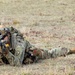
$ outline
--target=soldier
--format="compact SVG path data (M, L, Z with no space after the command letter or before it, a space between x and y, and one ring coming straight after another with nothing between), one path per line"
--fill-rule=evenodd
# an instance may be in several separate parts
M61 47L49 50L39 49L34 47L26 40L24 40L23 36L19 31L12 27L8 27L10 28L4 28L1 32L0 30L1 37L0 41L0 45L2 52L1 51L2 55L2 61L3 59L4 63L7 63L7 61L10 65L19 66L23 64L31 63L36 62L40 59L54 58L59 56L63 56L67 55L70 51L69 49L62 47L64 48Z
M15 28L11 27L9 28L2 28L4 29L0 31L1 32L1 36L2 36L0 40L0 45L2 52L3 57L5 57L8 61L10 65L14 65L18 66L22 65L25 53L31 46L29 42L25 40L24 39L21 33L16 30Z

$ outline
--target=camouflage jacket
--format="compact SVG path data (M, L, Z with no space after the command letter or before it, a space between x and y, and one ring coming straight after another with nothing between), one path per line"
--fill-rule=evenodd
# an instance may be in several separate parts
M4 28L0 30L0 52L1 52L2 56L1 58L4 60L5 60L5 58L8 60L9 64L11 64L11 65L20 65L21 64L22 65L24 58L26 50L28 50L31 46L29 42L25 40L25 41L21 33L14 28L12 27L11 28ZM6 57L4 58L4 57ZM4 58L4 59L3 58ZM5 62L4 63L5 63Z

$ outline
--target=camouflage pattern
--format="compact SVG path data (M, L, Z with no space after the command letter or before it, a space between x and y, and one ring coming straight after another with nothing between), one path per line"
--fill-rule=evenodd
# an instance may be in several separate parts
M61 56L66 56L70 50L68 48L62 47L57 47L59 48L54 48L47 52L50 53L52 58L55 58Z
M61 56L66 56L69 52L70 50L64 47L57 47L59 48L54 48L50 50L44 49L35 49L33 50L33 54L35 57L36 55L38 59L42 59L55 58Z
M69 49L68 49L64 47L62 48L63 47L56 48L49 50L41 49L33 47L27 40L24 40L23 35L18 31L14 28L12 27L8 28L4 28L3 30L0 31L1 36L0 34L0 53L7 59L9 64L11 65L18 66L22 66L20 65L25 64L29 63L27 64L31 63L36 62L41 59L55 58L59 56L64 56L68 54L69 53ZM8 37L9 42L8 40L7 43L3 44L3 42L1 42L6 40L4 39L7 39ZM1 47L2 43L4 47L5 45L4 49ZM2 39L2 38L4 35L6 36ZM7 38L6 37L7 35ZM2 56L1 57L2 59Z
M11 65L21 65L24 57L24 53L25 53L25 43L24 40L20 38L20 34L18 35L18 31L14 29L14 30L11 31L9 28L7 28L1 31L1 34L3 38L4 35L5 37L3 39L0 40L1 43L1 47L2 49L1 50L2 50L2 54L3 54L3 56L5 56L9 63L9 64L11 64ZM7 46L6 43L5 44L2 42L1 41L7 41L5 40L6 36L8 37L8 34L6 35L6 32L10 32L11 35L11 39L9 39L10 40L9 48L7 49L7 47L5 47L5 45ZM13 51L15 50L15 54L12 53L12 52L10 52L10 47ZM15 36L15 34L17 35ZM12 41L11 39L13 39ZM2 44L4 45L2 46ZM14 36L12 37L12 36ZM4 32L5 32L5 33ZM13 38L14 37L14 38ZM18 37L19 37L19 38ZM13 46L14 45L14 46ZM4 52L5 52L5 53ZM7 52L7 53L6 53Z

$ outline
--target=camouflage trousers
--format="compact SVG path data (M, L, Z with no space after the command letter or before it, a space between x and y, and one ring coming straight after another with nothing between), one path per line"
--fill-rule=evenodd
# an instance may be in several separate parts
M64 47L57 47L59 48L54 48L50 50L44 49L39 49L37 48L33 49L32 53L30 54L33 56L35 56L35 58L30 57L26 57L26 58L25 62L24 60L25 64L33 63L31 62L36 62L42 59L57 58L55 57L66 56L70 51L70 50Z
M42 49L38 49L35 51L34 49L33 54L39 59L43 59L54 58L62 56L66 56L70 51L70 50L64 47L57 47L59 48L54 48L50 50Z
M54 58L67 55L68 54L70 50L66 48L62 47L64 48L54 48L50 50L40 49L34 49L32 54L34 54L32 55L36 57L36 59L34 60L38 61L40 59L45 59ZM7 55L7 59L9 60L10 65L14 65L19 66L21 65L24 58L25 51L23 50L24 46L23 48L19 46L16 47L15 55L13 55L10 51ZM26 62L29 63L30 63L30 60L27 58L29 61ZM31 57L30 58L31 60Z

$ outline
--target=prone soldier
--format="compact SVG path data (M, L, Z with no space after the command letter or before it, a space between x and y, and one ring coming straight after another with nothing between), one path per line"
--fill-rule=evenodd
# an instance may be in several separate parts
M0 33L0 48L1 58L4 63L9 63L10 65L17 66L21 66L23 64L31 63L36 62L40 59L57 58L56 57L60 56L64 56L71 52L71 50L64 47L63 48L61 47L49 50L39 49L34 47L35 48L31 48L33 47L27 40L24 40L23 36L19 31L12 27L8 27L10 28L3 28L3 31L1 28Z

